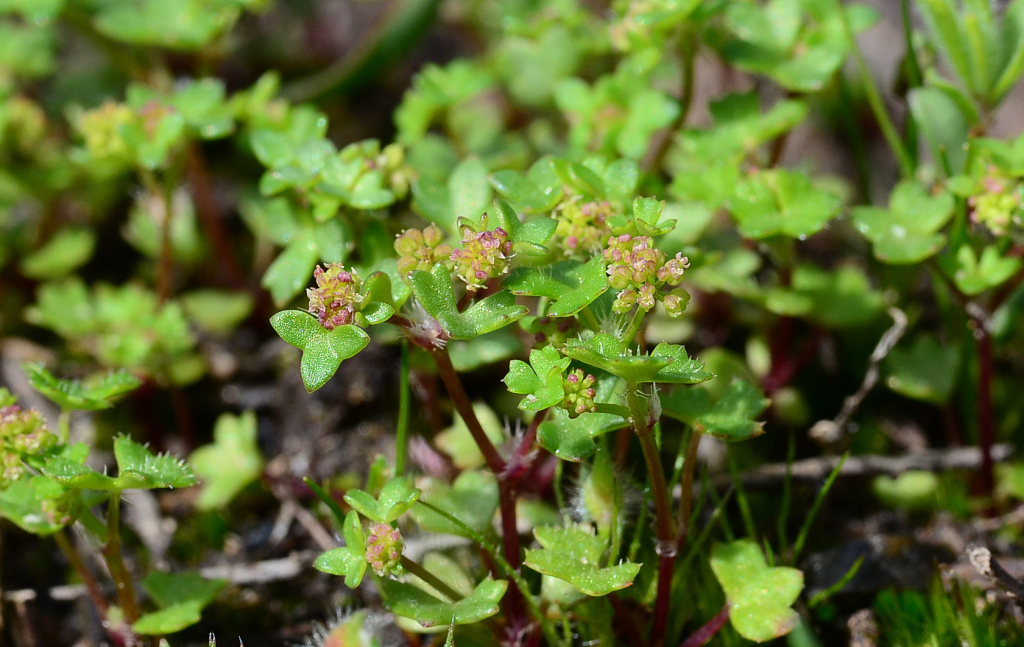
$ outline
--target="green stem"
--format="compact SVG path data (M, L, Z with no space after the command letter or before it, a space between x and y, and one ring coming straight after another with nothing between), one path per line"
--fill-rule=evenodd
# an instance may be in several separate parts
M624 352L629 346L638 333L644 318L647 312L641 308L637 307L633 317L622 339L622 348Z
M387 14L370 33L352 52L336 62L311 76L293 83L283 89L282 96L295 103L308 102L333 92L349 92L368 82L380 77L387 66L402 59L404 54L419 41L433 23L439 0L407 0L392 4Z
M401 566L407 571L420 579L443 595L449 598L453 603L463 599L464 597L422 566L404 555L402 555L400 559Z
M70 435L70 418L71 414L70 410L62 409L59 415L58 422L58 432L62 440L66 443L68 442Z
M857 170L859 188L862 200L867 203L871 203L871 183L870 164L864 142L864 136L853 110L853 99L846 76L841 69L836 75L840 95L839 108L841 119L846 129L850 147L853 154Z
M121 494L120 490L115 490L110 493L107 521L107 542L101 551L107 563L111 576L114 581L118 596L127 624L133 624L139 617L139 613L131 577L124 563L119 533L120 518Z
M852 56L862 80L866 97L884 137L897 159L903 177L912 177L915 169L912 159L906 149L892 121L885 108L883 100L857 42L846 8L841 1L837 0L837 13L840 18L846 36L850 44Z
M905 58L907 62L908 80L909 89L920 87L923 82L923 76L913 43L913 36L909 0L901 0L901 19L906 51ZM905 138L907 150L916 167L917 162L918 140L918 131L916 121L908 112L905 124Z
M581 311L584 321L591 330L598 333L601 329L600 323L589 306L587 306Z
M399 406L396 436L396 450L395 471L396 475L405 475L406 467L407 443L410 413L410 393L408 340L403 338L402 345L400 376Z

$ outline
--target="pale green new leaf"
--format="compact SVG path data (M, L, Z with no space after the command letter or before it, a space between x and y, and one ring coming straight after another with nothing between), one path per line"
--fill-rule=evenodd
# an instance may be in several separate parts
M787 567L768 567L760 548L753 540L743 539L730 543L718 544L711 550L711 568L723 589L730 607L730 621L739 634L751 641L762 642L786 635L799 622L799 616L791 607L803 588L803 575L798 569Z
M570 358L563 358L551 345L539 350L535 349L530 352L530 364L514 359L510 364L508 374L503 379L510 392L527 396L519 404L519 408L526 410L539 411L555 405L563 398L562 375L571 362Z
M257 444L257 434L256 417L254 411L247 411L239 416L225 413L218 418L213 431L213 443L199 448L192 453L188 460L203 485L195 506L200 510L210 510L224 507L244 488L259 477L263 468L263 458Z
M404 477L394 477L385 484L376 499L370 494L362 490L352 489L348 490L345 495L345 501L355 510L364 516L375 521L383 523L389 523L395 520L411 508L421 494L420 490L410 486Z
M424 627L472 624L497 614L499 610L499 603L508 586L507 581L487 579L480 583L471 594L456 602L445 602L415 586L389 579L381 579L380 585L386 599L386 607L394 614L417 621Z
M602 596L631 585L642 564L628 562L602 567L603 554L607 548L607 537L599 537L578 525L565 528L541 527L535 528L534 533L543 549L526 551L525 565L540 573L558 578L568 582L581 592L591 596Z

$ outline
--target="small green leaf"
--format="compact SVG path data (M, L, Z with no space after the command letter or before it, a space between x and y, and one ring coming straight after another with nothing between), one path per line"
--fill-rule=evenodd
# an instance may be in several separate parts
M134 441L129 436L120 436L114 440L114 451L119 471L116 483L118 489L149 489L189 487L195 484L195 477L190 467L182 461L168 454L154 455L144 446Z
M890 389L907 397L940 405L947 404L956 385L961 361L961 350L959 346L951 344L942 344L932 336L922 335L916 338L910 348L898 346L892 349L886 359L887 376L885 382Z
M132 630L136 633L142 635L161 635L175 633L195 624L201 620L202 605L196 601L189 601L167 607L154 612L145 614L132 625Z
M419 271L414 272L410 279L413 292L420 304L440 323L449 339L470 339L499 329L518 320L529 311L526 307L516 305L514 296L510 291L504 290L476 302L463 312L458 311L450 276L447 270L439 263L431 272Z
M188 571L171 574L158 571L151 571L142 581L142 586L159 608L166 608L188 602L198 602L200 607L204 607L214 600L223 588L227 585L227 581L222 579L207 579L201 576L198 572Z
M470 595L457 602L444 602L415 586L389 579L381 579L380 585L386 599L386 606L393 614L415 620L426 628L440 626L472 624L497 614L499 610L499 603L509 584L504 580L486 579L478 585Z
M571 362L570 358L563 358L551 345L539 350L534 349L530 353L530 365L515 359L510 363L509 372L503 380L510 392L528 396L519 403L519 408L526 410L537 411L556 405L563 397L562 374Z
M423 487L422 500L450 514L478 534L485 534L491 527L499 502L498 486L493 477L484 472L467 470L462 472L451 485L437 479L429 479ZM422 529L428 532L466 536L465 530L445 517L424 506L413 506L410 513Z
M547 268L519 267L512 271L503 283L515 295L540 296L556 300L546 311L547 316L558 317L566 317L574 315L593 302L607 290L609 286L603 258L596 256L582 264L576 261L564 261Z
M393 477L383 486L377 499L367 492L356 489L348 490L345 495L345 501L355 510L364 516L372 520L383 523L389 523L395 520L411 508L421 494L420 490L411 486L403 477Z
M261 285L269 290L276 305L280 308L302 290L308 283L319 257L318 247L308 234L301 234L294 237L284 250L268 268L261 281Z
M84 464L89 452L89 446L83 443L78 443L68 446L64 446L59 454L48 457L42 468L42 473L68 489L111 491L118 489L117 480L104 474L99 473Z
M539 550L526 550L525 565L540 573L558 578L568 582L581 592L591 596L602 596L631 585L642 564L627 562L601 568L604 553L607 548L607 538L598 536L578 525L565 528L539 527L534 529L535 536L543 548Z
M44 476L32 476L18 479L5 489L0 490L0 515L30 533L42 536L49 535L63 528L74 521L76 513L75 505L78 501L77 497L73 497L58 483Z
M598 451L594 438L614 430L628 426L628 422L619 415L611 413L585 413L575 418L570 418L565 410L555 409L541 424L538 430L538 444L562 460L578 462L586 459ZM606 377L597 381L595 400L599 405L622 401L621 389L623 385L622 380Z
M703 370L703 365L698 361L689 358L682 346L663 343L658 345L649 355L635 355L623 351L617 337L606 333L599 333L586 340L570 339L562 352L573 359L605 371L634 384L652 382L696 384L710 379L714 376Z
M202 609L208 605L227 584L226 580L208 580L193 572L186 572L171 574L153 571L142 582L143 587L161 610L143 616L131 626L136 633L144 635L159 635L177 632L200 621Z
M803 574L795 568L783 567L768 567L760 548L753 540L744 539L738 541L716 545L712 550L710 562L712 570L725 592L730 608L730 621L738 633L745 638L759 643L786 635L798 622L799 616L791 607L803 588Z
M952 94L939 87L925 86L911 89L907 95L907 101L914 119L930 148L935 166L946 176L952 176L963 172L967 162L967 145L973 123Z
M320 555L314 562L314 567L323 572L344 577L345 585L351 589L355 589L360 585L367 569L365 535L357 512L353 510L348 513L345 518L343 532L346 545L342 547L330 550Z
M369 337L366 332L354 325L339 326L331 330L327 330L308 312L296 310L287 310L275 314L270 321L276 332L287 342L303 350L300 366L300 372L307 392L312 392L323 386L337 371L342 361L358 354L369 342Z
M210 510L223 508L244 488L259 477L263 468L263 459L257 443L257 429L255 412L247 411L240 416L224 413L217 419L213 433L213 443L199 448L192 453L188 460L203 484L196 504L198 510Z
M23 368L31 386L64 410L75 410L92 411L110 408L114 399L141 386L142 382L133 375L123 369L93 376L85 381L57 379L40 363L25 363Z
M938 504L938 491L940 484L938 476L932 472L917 470L910 470L900 474L895 478L885 475L879 475L872 481L871 486L872 491L882 504L886 506L911 511L925 511L934 510Z
M872 242L876 258L889 264L915 264L937 253L945 242L945 237L938 232L952 216L955 202L953 196L946 191L932 196L926 188L914 180L903 180L896 186L890 196L889 208L857 207L852 210L853 219L859 231Z
M777 314L792 316L805 316L830 328L848 328L861 326L870 322L882 312L883 300L881 293L872 289L869 279L862 270L853 265L843 264L831 271L826 271L809 264L801 264L794 270L790 289L777 288L766 292L766 307Z
M530 177L525 177L513 170L501 170L489 175L490 184L497 192L512 203L519 211L529 214L550 212L558 203L563 193L560 189L535 182Z
M227 333L232 331L246 319L252 311L254 305L252 297L248 293L209 289L201 289L188 292L180 297L186 314L199 328L212 333Z
M95 248L96 236L92 230L86 228L68 227L61 230L43 246L23 258L19 267L22 273L29 278L54 280L71 273L86 263L91 257Z
M1020 270L1022 262L1018 257L1012 256L1003 257L995 246L988 246L982 252L980 261L976 256L972 246L964 244L957 251L955 269L952 273L952 277L960 291L969 296L975 296L1000 285L1008 280Z
M763 434L763 423L755 420L772 402L763 396L759 388L744 379L733 379L725 393L712 404L712 394L706 388L676 388L661 397L664 415L692 425L704 433L728 441L746 440Z
M737 184L734 198L729 201L728 208L736 220L742 234L747 237L758 239L776 235L783 235L794 238L804 238L821 230L829 220L839 214L842 204L840 198L832 192L814 187L806 174L783 170L771 170L756 173Z

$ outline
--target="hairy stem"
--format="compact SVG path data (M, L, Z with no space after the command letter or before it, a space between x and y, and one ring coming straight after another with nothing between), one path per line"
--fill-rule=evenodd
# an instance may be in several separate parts
M422 566L404 555L402 555L400 559L401 566L407 571L420 579L443 595L449 598L452 602L456 602L460 600L464 597Z
M638 384L627 384L627 398L634 430L639 438L651 484L651 491L655 505L656 551L659 556L659 572L656 601L650 643L657 646L662 643L668 616L672 577L677 550L676 541L676 531L672 518L671 501L659 452L648 426L647 409L638 392Z
M648 313L637 305L635 313L627 329L622 338L622 346L623 350L627 349L639 331L645 316Z
M410 413L410 395L409 362L408 340L403 339L402 344L400 374L398 419L396 433L396 448L395 475L404 475L406 466L407 442Z
M729 604L727 601L721 611L713 617L683 642L679 647L701 647L711 640L725 625L729 619Z
M139 614L134 590L131 577L125 565L123 558L119 533L121 496L120 490L113 490L110 495L107 520L107 542L101 551L107 563L111 576L114 581L118 597L127 623L132 624L139 618Z

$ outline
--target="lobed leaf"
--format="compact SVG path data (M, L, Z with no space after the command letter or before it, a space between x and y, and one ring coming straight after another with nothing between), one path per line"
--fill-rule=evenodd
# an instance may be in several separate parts
M395 520L411 508L421 494L420 490L410 486L404 477L393 477L385 484L376 499L370 494L364 491L356 489L349 489L345 495L345 501L355 510L364 516L378 522L389 523Z
M525 565L542 574L558 578L571 584L582 593L592 596L602 596L631 585L642 564L628 562L602 567L603 554L607 549L607 538L597 536L580 526L571 526L565 528L539 527L534 529L535 536L543 548L539 550L526 550Z
M712 550L710 562L712 570L725 592L730 608L730 621L739 634L751 641L762 642L786 635L799 622L799 616L791 607L803 588L803 574L797 569L786 567L768 567L760 548L753 540L743 539L734 542L716 545Z
M456 602L445 602L415 586L389 579L382 579L379 584L386 599L386 606L393 614L418 621L424 628L475 623L497 614L500 608L498 604L506 591L508 585L507 581L487 579L480 583L471 594Z

